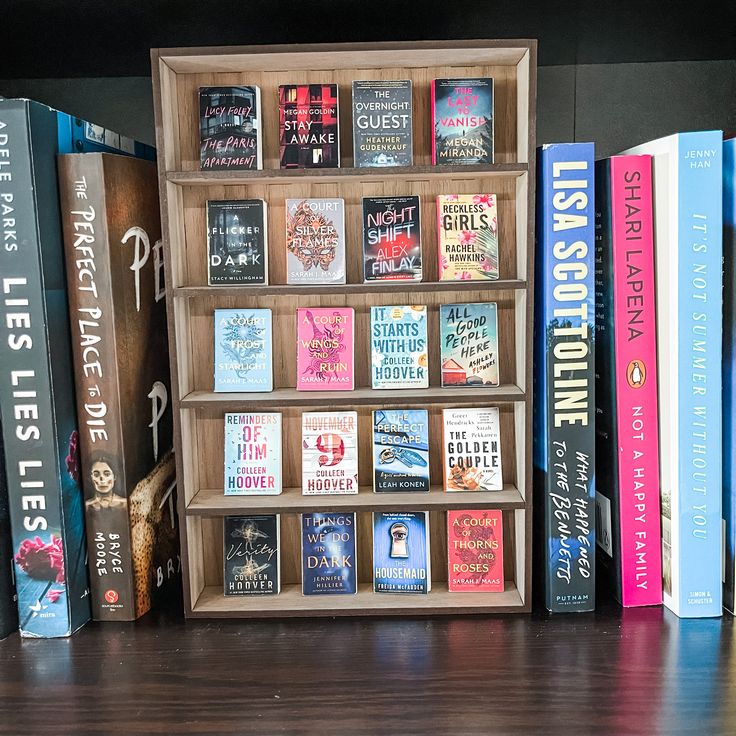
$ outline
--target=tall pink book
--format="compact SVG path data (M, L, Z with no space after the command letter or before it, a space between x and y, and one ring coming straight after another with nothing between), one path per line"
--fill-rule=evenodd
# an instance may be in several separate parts
M297 390L329 391L338 390L354 390L354 310L350 308L297 308L297 367L296 386Z
M601 567L607 571L617 597L624 606L654 605L662 603L662 559L661 555L657 379L651 155L625 155L599 161L596 166L596 536Z

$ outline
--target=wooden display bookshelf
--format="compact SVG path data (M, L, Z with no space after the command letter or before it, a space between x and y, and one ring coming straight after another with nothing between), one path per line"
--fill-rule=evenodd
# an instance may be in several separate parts
M185 611L189 617L250 617L529 612L531 603L533 241L536 66L536 40L465 40L459 41L220 48L153 49L152 58L165 263ZM494 77L496 164L471 166L431 166L430 82L434 77ZM435 199L439 193L496 193L498 200L500 280L438 283ZM351 82L356 79L412 79L414 167L375 169L352 168ZM263 171L199 171L199 86L257 84L262 90ZM262 198L268 202L269 286L211 287L207 285L206 201L210 199ZM341 169L286 171L278 169L278 84L335 82L339 85ZM343 286L286 286L285 199L341 196L345 202L347 284ZM361 197L388 195L421 196L423 282L362 284ZM494 389L440 388L438 304L476 301L494 301L498 306L500 385ZM445 493L442 489L441 409L492 405L500 408L504 490L496 492ZM371 390L368 326L371 305L427 304L431 388L424 390ZM273 313L274 392L270 393L214 393L214 313L215 308L270 308ZM259 409L282 412L284 492L277 496L224 496L224 412ZM352 307L355 311L355 390L351 392L296 392L296 308L312 306ZM430 493L373 494L370 411L388 406L427 408L430 418ZM359 494L347 496L301 496L301 412L309 410L355 409L359 416ZM427 595L372 593L372 511L429 510L433 587ZM505 592L501 593L447 593L446 511L463 507L503 510ZM222 516L249 513L281 513L281 594L274 596L223 596ZM356 510L359 593L355 595L302 596L300 512Z

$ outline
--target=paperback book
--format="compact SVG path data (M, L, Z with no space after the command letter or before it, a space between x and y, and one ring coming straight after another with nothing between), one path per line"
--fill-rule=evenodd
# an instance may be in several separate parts
M297 390L325 391L330 390L351 391L354 387L354 310L350 308L317 308L297 308Z
M428 412L424 409L373 410L373 488L375 492L426 492L430 491Z
M407 306L385 306L371 307L371 365L372 387L378 389L427 388L429 384L428 370L427 323L427 306Z
M373 512L373 581L374 593L404 593L427 594L431 589L431 575L429 537L429 516L427 512Z
M443 387L483 387L499 386L497 308L495 303L440 305L441 357L441 382Z
M303 412L302 417L302 495L315 495L358 494L358 453L357 432L358 420L356 411L342 412Z
M224 516L223 550L224 568L224 596L232 596L278 594L280 590L280 515L249 515L247 516Z
M215 392L269 392L273 390L272 339L272 315L270 309L216 309L214 315L214 330Z
M502 511L498 510L447 510L448 564L448 591L453 592L502 592L504 588Z
M309 513L301 515L302 535L302 589L304 595L341 594L355 594L357 590L356 533L356 513Z
M18 621L17 598L13 573L13 553L11 537L9 505L7 481L5 469L5 458L3 450L2 432L0 430L0 641L18 629Z
M281 413L226 413L224 420L224 495L276 495L282 492L282 434Z

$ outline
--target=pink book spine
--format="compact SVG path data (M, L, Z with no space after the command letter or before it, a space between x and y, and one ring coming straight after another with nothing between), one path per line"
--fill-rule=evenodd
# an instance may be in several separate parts
M657 376L651 155L612 157L611 162L611 183L615 336L614 334L617 427L621 546L622 602L624 606L656 605L662 602Z
M435 80L432 80L431 85L431 116L430 120L431 128L431 138L432 144L431 159L432 165L437 165L436 154L435 125Z
M297 390L317 391L354 390L354 310L350 308L297 308L297 369L296 386Z

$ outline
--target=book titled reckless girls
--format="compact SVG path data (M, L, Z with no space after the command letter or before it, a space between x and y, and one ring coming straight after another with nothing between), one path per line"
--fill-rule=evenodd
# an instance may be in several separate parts
M350 308L297 308L297 373L296 386L297 390L354 390L353 351L354 310Z
M447 510L448 566L448 592L500 592L504 591L502 511L498 510Z

